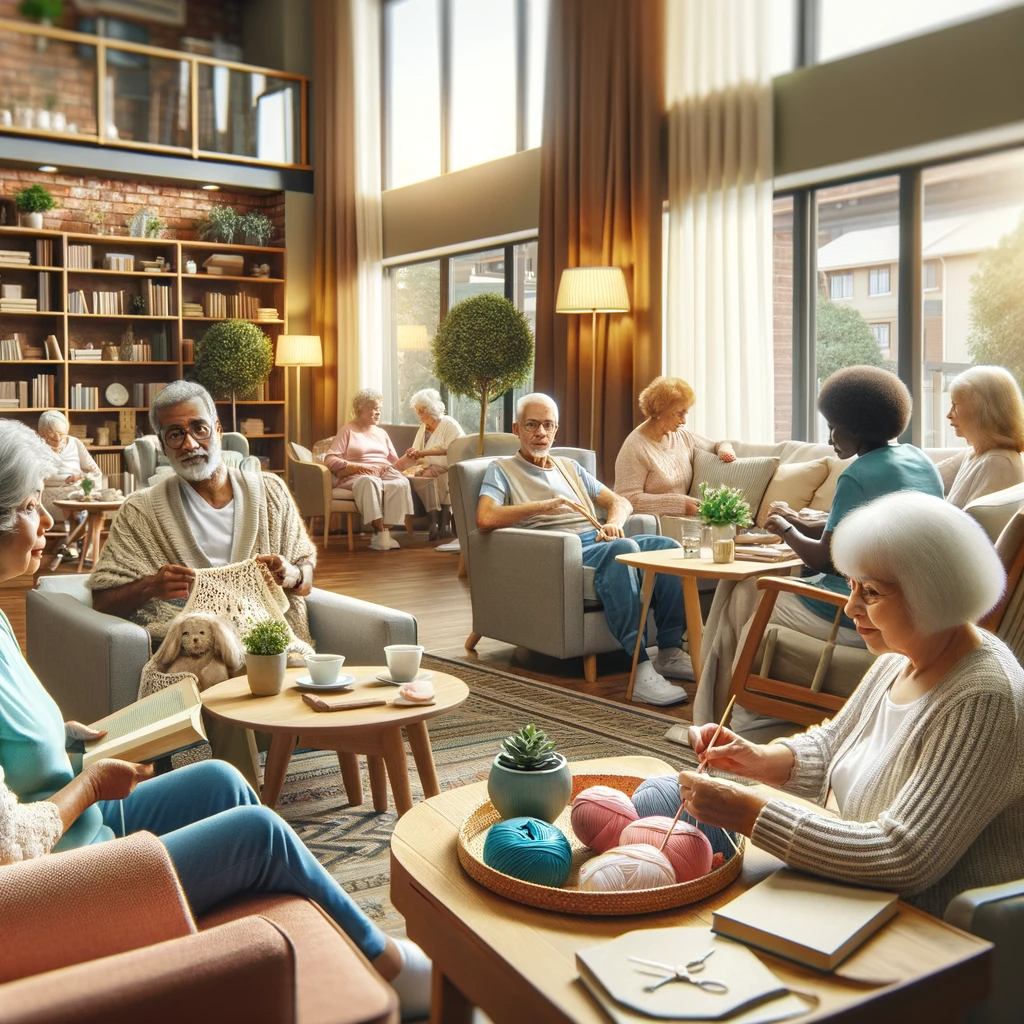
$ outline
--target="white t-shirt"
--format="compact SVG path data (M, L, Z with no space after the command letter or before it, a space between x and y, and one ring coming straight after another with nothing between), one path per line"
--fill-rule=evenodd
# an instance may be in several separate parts
M851 792L860 779L880 757L917 701L904 704L894 704L887 692L848 750L836 762L831 773L830 783L838 805L840 816L843 816Z
M198 545L213 566L222 566L230 563L234 531L234 501L219 509L213 507L184 480L179 480L179 486L187 519L193 535Z

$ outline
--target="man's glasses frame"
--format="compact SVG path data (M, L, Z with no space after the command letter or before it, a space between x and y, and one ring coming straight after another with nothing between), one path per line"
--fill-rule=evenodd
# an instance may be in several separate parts
M161 438L164 444L174 450L178 450L183 446L186 436L190 436L197 442L201 444L211 438L213 433L213 428L209 423L199 420L186 427L174 426L161 433Z
M524 421L521 425L521 429L531 434L536 432L542 427L550 434L559 428L557 423L549 420L537 421L532 419Z

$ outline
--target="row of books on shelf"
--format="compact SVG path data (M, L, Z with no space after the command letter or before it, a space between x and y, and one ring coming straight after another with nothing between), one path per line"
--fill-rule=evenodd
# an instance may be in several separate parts
M176 315L172 309L171 286L167 285L156 284L150 280L145 280L144 296L146 303L146 311L148 315L157 316L165 316Z
M0 360L14 361L43 359L59 361L63 358L59 342L54 334L48 335L41 346L30 344L16 332L9 337L0 339Z
M72 361L93 361L98 362L102 360L102 349L84 347L82 348L74 348L70 349L69 356Z
M68 392L69 398L69 408L78 410L99 408L100 388L93 386L88 386L77 383L69 386Z
M108 452L99 452L93 456L101 473L109 478L116 476L122 472L121 457L120 453ZM113 484L110 484L108 479L108 486L117 486Z
M93 268L92 244L73 244L69 243L67 247L67 265L68 269L82 269L89 270Z
M55 400L55 376L48 374L39 374L30 380L14 381L0 381L0 409L53 407Z
M158 393L168 386L167 382L150 382L146 383L135 383L131 385L132 395L132 405L136 407L149 407Z

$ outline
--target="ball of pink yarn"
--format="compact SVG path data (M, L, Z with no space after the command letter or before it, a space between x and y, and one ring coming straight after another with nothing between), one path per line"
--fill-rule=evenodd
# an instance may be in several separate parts
M664 816L652 816L641 818L626 826L620 836L619 844L649 844L659 849L670 828L672 832L662 851L672 865L679 883L690 881L708 873L712 868L713 851L710 842L700 830L687 823L678 820L673 827L671 818Z
M619 790L600 785L591 787L579 793L573 801L571 812L571 823L573 831L583 844L598 853L603 853L618 845L623 828L638 819L639 815L628 796Z

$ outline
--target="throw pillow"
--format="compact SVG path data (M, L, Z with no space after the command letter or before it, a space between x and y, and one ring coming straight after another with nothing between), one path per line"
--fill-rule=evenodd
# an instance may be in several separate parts
M829 472L823 483L819 487L807 507L819 512L830 512L831 506L839 477L851 461L830 457L825 460L829 466Z
M766 489L779 464L779 459L775 457L762 457L738 459L731 463L722 462L716 454L698 449L693 452L693 479L688 496L700 499L700 483L705 483L710 487L725 485L739 490L750 506L752 513L759 508Z
M769 507L775 501L785 501L793 510L798 511L806 507L829 474L828 458L822 458L816 460L779 465L765 492L755 520L757 526L763 527L769 515Z

